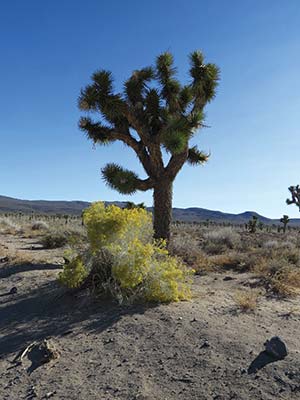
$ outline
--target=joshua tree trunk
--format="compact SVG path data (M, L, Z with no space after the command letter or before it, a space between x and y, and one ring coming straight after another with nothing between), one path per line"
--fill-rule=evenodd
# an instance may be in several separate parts
M283 233L286 233L287 222L284 222L283 225Z
M170 230L172 218L172 181L162 181L155 185L154 188L153 199L154 197L154 220L153 224L154 228L154 237L158 239L160 238L164 239L169 243L170 235Z

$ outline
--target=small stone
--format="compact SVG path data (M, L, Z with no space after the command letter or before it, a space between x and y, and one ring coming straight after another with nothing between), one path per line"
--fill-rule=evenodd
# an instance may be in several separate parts
M107 344L115 342L114 341L114 339L113 338L109 338L105 340L104 339L104 344Z
M200 347L202 350L202 348L206 348L210 347L210 345L208 341L206 339Z
M50 392L46 393L45 398L47 399L52 397L56 392L54 391L52 392Z
M282 359L286 357L288 353L287 350L285 343L277 336L275 336L268 340L264 343L265 349L266 352L273 357L278 360Z
M66 336L74 332L72 331L74 330L68 330L64 332L60 335L62 336Z
M225 276L223 279L223 281L229 281L234 280L234 278L230 276Z

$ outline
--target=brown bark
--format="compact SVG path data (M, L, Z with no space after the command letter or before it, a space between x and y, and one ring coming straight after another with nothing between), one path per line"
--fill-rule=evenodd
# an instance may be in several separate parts
M162 180L154 186L153 200L154 199L153 221L154 233L154 238L159 239L165 239L168 243L170 239L170 233L172 218L172 181L168 180Z

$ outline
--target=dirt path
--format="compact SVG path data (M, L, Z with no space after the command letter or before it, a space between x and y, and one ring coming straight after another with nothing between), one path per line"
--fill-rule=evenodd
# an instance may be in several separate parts
M33 260L33 264L12 265L8 262L0 264L0 400L44 399L49 398L58 400L121 399L159 400L190 399L226 400L233 399L300 399L300 375L299 298L287 301L262 298L255 313L243 314L237 311L233 298L235 291L248 284L250 277L246 274L225 273L232 279L224 280L224 274L213 274L203 277L195 277L193 301L154 307L136 306L124 307L102 302L91 302L84 293L78 297L62 296L62 289L58 287L55 280L59 271L62 251L30 250L34 240L0 236L0 258L17 250ZM24 350L29 343L52 337L60 353L59 358L36 368L29 374L26 369L30 366L29 360L24 358L23 364L16 365L11 362L20 350ZM257 357L263 349L263 342L278 334L287 344L289 354L284 360L269 363L256 372L248 369L255 359L258 366L260 361ZM18 292L7 294L15 286Z

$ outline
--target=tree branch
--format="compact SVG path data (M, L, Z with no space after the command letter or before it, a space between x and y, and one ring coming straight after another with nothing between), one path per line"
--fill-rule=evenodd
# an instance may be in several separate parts
M148 178L144 180L138 178L137 174L135 172L125 169L118 165L114 163L110 163L105 166L101 171L104 179L107 185L123 194L133 194L138 190L145 191L153 187L153 182L151 178Z
M172 155L166 168L165 169L165 173L170 179L174 180L176 176L186 161L188 157L188 147L186 147L184 151L180 153Z

